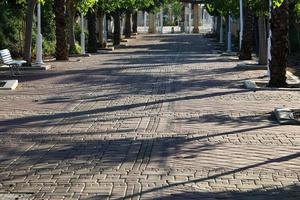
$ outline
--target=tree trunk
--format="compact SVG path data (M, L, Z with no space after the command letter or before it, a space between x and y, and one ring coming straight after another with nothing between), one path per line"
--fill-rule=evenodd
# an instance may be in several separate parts
M32 42L32 33L33 19L34 11L36 3L36 0L29 0L27 5L26 18L26 28L25 33L24 50L24 54L23 59L26 60L29 65L31 64L31 60Z
M67 7L66 5L67 11L67 24L68 36L69 52L72 53L77 53L76 50L76 45L75 34L74 25L75 11L76 13L74 2L73 0L67 0Z
M100 48L105 48L106 46L105 42L104 41L104 16L105 13L102 11L98 11L98 15L99 27L99 38L98 36L99 44Z
M116 13L113 13L114 29L113 38L113 45L119 45L121 40L121 25L120 20L121 22L120 14L118 12L114 12Z
M89 11L87 15L88 23L88 48L87 48L89 53L96 53L98 49L97 41L96 26L96 13L93 11Z
M56 59L59 60L68 60L68 51L66 39L66 27L65 14L64 16L65 10L65 0L55 0L54 5L55 14L56 32Z
M127 12L129 13L126 13L125 18L125 25L124 32L125 38L130 38L131 36L131 13Z
M239 59L242 60L251 60L252 58L253 42L255 41L253 40L254 34L254 13L252 9L247 4L244 8L244 14L245 18L244 23L244 27L242 43L241 48L239 55Z
M155 33L156 33L156 29L155 18L155 13L150 12L149 15L149 28L148 33L152 34Z
M173 26L174 21L173 20L173 9L171 3L168 7L168 17L169 25Z
M287 85L286 80L286 69L288 61L289 45L288 37L289 25L289 11L288 0L284 0L280 7L275 8L272 12L271 29L272 33L271 44L272 42L271 52L272 60L271 58L270 66L271 78L269 84L270 87L284 87Z
M132 26L132 31L133 33L137 33L138 25L138 13L139 12L135 11L132 16L133 24L132 23L133 28Z
M194 24L193 33L199 33L199 5L200 4L197 3L193 4L193 12L194 16L193 21Z
M268 57L267 40L267 35L266 22L264 17L263 16L259 16L258 20L259 34L259 64L262 65L267 65L268 61Z

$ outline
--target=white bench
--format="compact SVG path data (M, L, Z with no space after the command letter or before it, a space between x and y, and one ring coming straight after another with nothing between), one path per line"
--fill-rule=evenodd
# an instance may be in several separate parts
M4 64L10 67L11 73L13 77L15 75L15 71L18 73L16 74L20 74L19 69L19 67L28 62L24 61L25 60L13 60L11 56L10 51L7 49L3 49L5 50L0 50L0 57L3 63Z

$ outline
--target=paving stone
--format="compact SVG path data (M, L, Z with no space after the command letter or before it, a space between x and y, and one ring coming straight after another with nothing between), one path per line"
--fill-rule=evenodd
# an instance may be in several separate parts
M30 194L31 199L194 199L264 199L300 199L299 187L300 173L299 156L300 144L299 125L279 126L272 114L275 107L293 107L300 104L300 94L294 91L282 90L259 90L255 92L243 89L244 80L254 80L266 73L262 70L253 70L241 71L235 67L239 62L228 59L220 58L220 53L216 52L217 45L211 40L200 35L144 35L128 41L128 48L82 58L82 62L53 62L51 71L20 77L19 86L15 91L1 91L0 102L0 190L4 195L11 193Z

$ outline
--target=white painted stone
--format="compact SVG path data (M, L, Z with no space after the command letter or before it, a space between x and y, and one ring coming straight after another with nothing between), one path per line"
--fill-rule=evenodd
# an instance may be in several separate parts
M2 80L4 81L0 81L1 82L6 82L4 86L2 87L0 87L0 90L15 90L17 88L18 84L18 80Z
M300 82L300 81L299 77L295 76L292 72L288 71L286 73L287 77L293 80L293 84L299 84Z
M294 117L293 112L297 111L295 110L297 109L287 108L275 108L274 112L278 122L281 124L292 124L299 123L299 121L295 120Z
M256 83L254 83L256 82L251 80L248 80L244 81L244 86L248 89L257 89L258 87Z

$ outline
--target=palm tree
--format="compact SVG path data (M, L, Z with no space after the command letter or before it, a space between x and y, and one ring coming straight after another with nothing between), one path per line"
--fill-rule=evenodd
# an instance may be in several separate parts
M98 9L97 14L98 19L99 23L98 25L99 33L98 37L99 43L99 47L101 48L105 48L106 46L106 42L104 41L104 37L103 30L107 27L104 27L104 23L103 23L105 19L104 20L105 13L100 9Z
M125 17L125 25L124 32L125 38L130 38L131 36L131 31L132 33L131 27L132 23L131 25L131 14L128 10L128 12L126 12Z
M113 45L119 45L121 41L121 23L120 12L116 11L115 10L112 14L114 23L114 27L113 40Z
M55 16L56 30L56 59L59 60L68 60L68 50L66 38L66 30L65 11L65 6L66 0L55 0L54 3Z
M31 64L31 55L32 35L33 17L34 13L34 9L36 5L36 0L29 0L27 4L26 19L26 28L25 33L24 50L24 60L26 60L28 64Z
M98 48L97 40L96 27L96 12L92 10L89 10L88 14L87 12L88 26L88 33L89 31L88 40L88 52L92 53L96 53Z
M268 61L268 57L267 38L267 30L265 17L262 15L260 15L258 19L258 23L259 41L259 64L262 65L267 65Z
M239 59L242 60L251 60L252 58L253 43L254 25L254 13L251 7L245 2L244 10L245 18L245 27L244 27L242 43L241 48L239 55Z
M136 11L135 10L132 16L132 27L133 25L132 30L133 33L137 33L138 23L137 25L138 21L138 12Z
M76 50L76 45L75 34L74 23L75 19L76 9L74 2L74 0L68 0L66 1L67 15L67 27L69 50L70 53L77 53Z
M274 8L272 12L271 29L272 33L271 44L272 42L271 52L272 58L270 64L271 80L270 78L269 85L271 87L284 87L287 85L286 80L286 71L288 58L289 48L288 32L289 32L289 0L284 0L282 4L278 7Z

